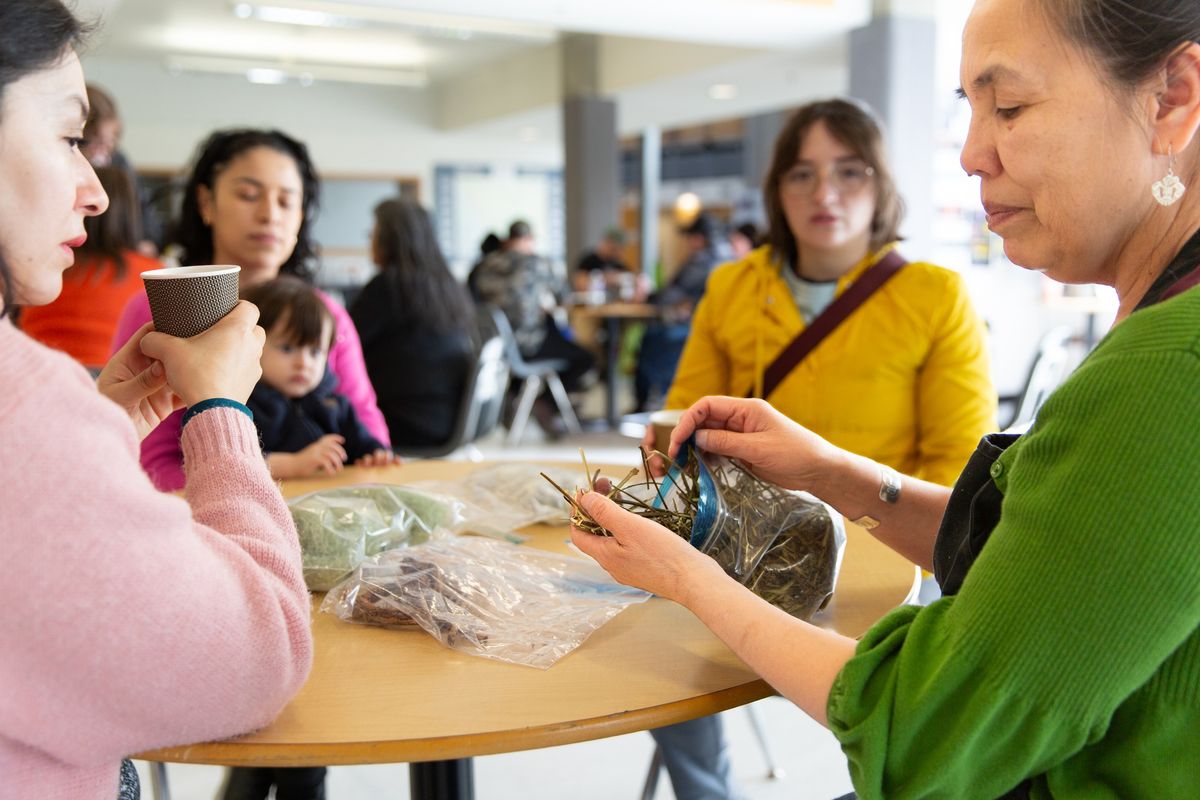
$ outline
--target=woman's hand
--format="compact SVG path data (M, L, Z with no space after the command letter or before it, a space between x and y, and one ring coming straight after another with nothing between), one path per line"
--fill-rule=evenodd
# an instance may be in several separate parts
M123 409L132 421L140 439L144 439L153 430L170 414L183 407L183 402L168 385L166 372L162 363L145 355L141 349L141 341L152 329L152 323L147 323L138 330L110 360L97 378L97 389Z
M354 466L367 468L374 467L380 467L402 463L402 458L389 450L381 448L364 455L354 462Z
M240 300L229 313L208 330L191 338L184 339L155 332L146 333L141 340L141 352L150 358L161 362L165 368L167 383L188 407L211 398L226 398L245 403L261 375L260 359L266 333L257 324L259 312L255 305Z
M757 477L785 488L814 491L822 480L834 474L844 452L779 412L763 400L714 396L701 399L687 410L672 433L668 454L674 459L684 442L695 432L697 446L706 451L738 459L748 467Z
M618 581L688 605L689 597L695 587L703 587L726 577L724 572L713 559L701 553L680 537L657 524L627 511L597 492L588 492L577 501L592 518L610 532L613 536L599 536L572 528L572 540L579 549L593 558Z

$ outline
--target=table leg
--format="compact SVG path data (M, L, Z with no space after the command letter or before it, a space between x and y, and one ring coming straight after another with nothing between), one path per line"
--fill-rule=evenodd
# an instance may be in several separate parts
M607 337L607 359L606 372L607 376L606 397L606 417L610 428L616 428L619 424L619 418L617 408L619 366L621 325L619 319L615 317L606 317L605 322Z
M442 761L410 763L410 800L474 800L473 763L471 758Z

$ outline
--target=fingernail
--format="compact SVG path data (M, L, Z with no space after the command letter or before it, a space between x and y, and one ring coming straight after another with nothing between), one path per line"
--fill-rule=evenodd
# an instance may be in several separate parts
M704 448L706 447L708 436L708 432L705 430L695 432L695 439L697 446Z

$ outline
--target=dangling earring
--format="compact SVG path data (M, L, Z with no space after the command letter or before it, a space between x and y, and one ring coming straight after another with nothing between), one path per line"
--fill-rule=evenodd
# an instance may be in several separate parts
M1173 172L1174 159L1171 147L1168 143L1168 170L1167 175L1152 184L1152 194L1155 200L1164 207L1171 206L1181 198L1186 189L1185 185Z

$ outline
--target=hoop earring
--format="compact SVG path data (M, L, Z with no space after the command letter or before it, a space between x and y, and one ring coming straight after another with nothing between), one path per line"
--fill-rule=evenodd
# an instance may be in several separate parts
M1151 190L1154 198L1159 204L1165 207L1171 206L1182 197L1186 189L1185 185L1173 172L1174 159L1171 145L1168 143L1168 170L1166 176L1152 184Z

